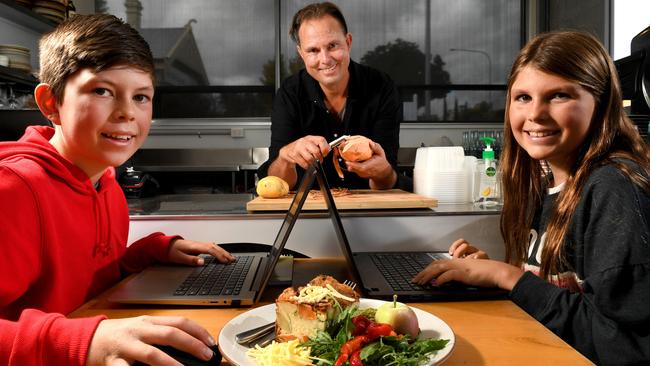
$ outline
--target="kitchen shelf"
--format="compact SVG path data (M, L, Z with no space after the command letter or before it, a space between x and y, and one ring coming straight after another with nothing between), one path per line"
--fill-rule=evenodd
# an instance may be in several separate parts
M39 14L34 12L23 6L17 4L11 0L0 0L0 18L3 18L38 32L43 33L53 29L56 25L54 22Z
M37 13L32 11L21 5L16 4L13 0L0 0L0 18L4 18L28 28L43 33L48 31L55 27L56 23Z
M57 25L53 21L27 8L16 3L12 0L0 0L0 18L11 22L41 34L51 30ZM38 84L38 79L29 73L24 71L18 70L11 68L0 66L0 82L6 82L15 83L18 88L30 90Z
M12 82L22 86L27 87L31 89L38 84L38 79L32 75L26 72L7 67L0 66L0 83L5 82Z

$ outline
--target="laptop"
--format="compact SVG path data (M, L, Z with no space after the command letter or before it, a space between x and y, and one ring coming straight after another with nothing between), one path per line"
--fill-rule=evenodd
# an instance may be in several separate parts
M273 244L268 252L246 253L232 253L237 259L235 263L227 264L218 263L212 256L204 256L205 264L199 267L176 265L153 265L144 270L128 281L120 283L107 299L112 302L131 304L158 304L220 306L249 306L258 302L269 282L294 225L301 211L315 177L316 166L312 166L304 175Z
M445 259L451 259L450 253L443 251L421 252L353 252L347 238L329 186L320 164L316 164L314 171L336 232L339 244L352 273L356 278L365 296L381 299L392 300L394 294L398 295L399 300L403 302L446 301L466 300L499 299L507 297L508 291L496 288L486 288L470 286L460 283L451 283L438 286L433 285L421 286L411 283L412 278L434 260Z

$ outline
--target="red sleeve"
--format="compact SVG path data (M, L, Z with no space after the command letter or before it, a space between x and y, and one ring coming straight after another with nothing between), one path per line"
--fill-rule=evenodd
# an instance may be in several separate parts
M172 240L182 238L179 236L168 236L160 232L156 232L140 239L129 246L126 251L120 262L120 266L123 272L130 273L138 272L154 263L168 263L168 249Z
M67 319L60 314L46 313L32 309L20 310L20 300L39 276L43 252L39 218L36 200L31 191L28 184L9 168L0 165L0 254L0 319L0 335L0 365L84 365L92 336L101 317L78 319ZM19 319L15 322L4 319Z
M85 365L89 347L94 333L99 322L107 318L103 316L98 316L87 318L69 319L60 314L52 313L45 313L32 309L26 309L17 322L0 320L0 364L21 366L30 365Z
M41 225L36 200L27 182L9 168L0 166L0 287L0 318L6 318L17 319L20 311L8 308L28 291L31 285L39 278L42 254Z

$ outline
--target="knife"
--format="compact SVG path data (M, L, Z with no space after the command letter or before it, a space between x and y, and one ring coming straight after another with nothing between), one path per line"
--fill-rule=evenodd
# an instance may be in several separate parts
M265 324L261 326L239 333L235 335L235 339L238 344L243 344L250 343L270 333L274 333L275 329L275 322L270 322L272 323Z
M251 341L243 345L246 346L250 348L254 348L258 346L263 348L270 344L276 339L276 335L275 331L270 331L259 338Z

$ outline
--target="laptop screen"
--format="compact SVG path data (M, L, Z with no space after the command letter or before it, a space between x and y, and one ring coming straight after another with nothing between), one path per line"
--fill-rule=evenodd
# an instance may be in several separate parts
M296 194L285 216L285 218L270 250L269 256L263 271L264 275L260 286L256 296L255 302L258 302L272 275L276 264L287 241L312 186L316 175L320 170L322 176L322 169L320 164L317 160L305 173L296 192Z
M339 214L331 191L325 175L320 164L316 168L316 177L320 186L320 189L328 209L329 216L332 221L339 244L340 248L343 253L349 270L359 284L360 282L360 276L357 267L353 264L352 251L350 245L343 227L342 221Z

